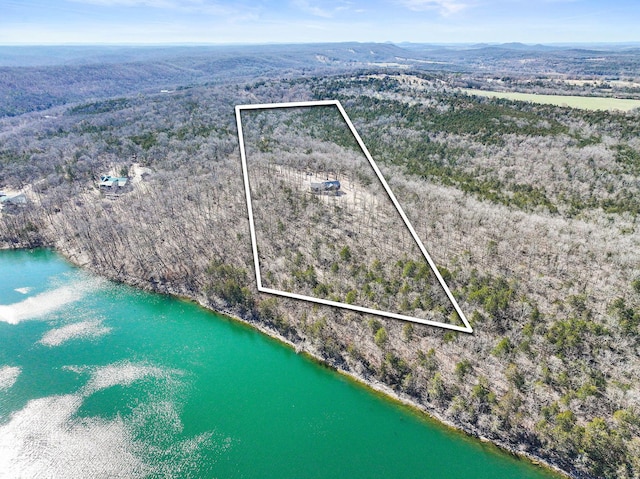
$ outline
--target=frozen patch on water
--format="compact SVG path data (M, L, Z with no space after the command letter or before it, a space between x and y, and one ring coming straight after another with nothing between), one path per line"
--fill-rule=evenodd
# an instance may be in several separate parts
M87 386L78 393L30 400L23 409L12 414L6 424L0 426L0 476L5 477L62 477L71 479L93 477L125 478L162 477L166 478L197 477L195 471L202 470L203 463L211 463L211 452L221 454L231 446L231 439L208 432L188 438L178 438L183 429L176 400L179 383L168 381L149 385L150 395L128 414L107 419L95 416L81 417L78 413L87 394L117 384L128 386L135 381L149 376L170 378L179 372L142 364L118 363L104 367L94 368L83 366L65 368L81 373L90 371L92 375Z
M8 389L12 387L16 381L21 371L20 367L8 366L2 366L0 369L0 391Z
M48 331L40 341L40 343L49 346L57 346L67 341L78 338L95 338L109 333L112 329L103 325L101 321L95 320L91 320L71 324Z
M87 293L96 289L102 281L93 279L80 281L65 285L52 290L44 292L28 298L20 302L9 305L0 305L0 322L5 322L11 324L17 324L26 320L36 319L59 309L71 303L78 301Z
M168 378L178 371L168 371L155 366L143 364L137 364L129 362L120 362L109 365L96 368L92 373L92 376L83 390L84 395L88 395L100 390L108 388L117 385L128 386L135 382L149 377L156 378Z
M23 294L28 294L31 290L33 288L27 287L22 287L20 288L15 288L15 291L20 293Z

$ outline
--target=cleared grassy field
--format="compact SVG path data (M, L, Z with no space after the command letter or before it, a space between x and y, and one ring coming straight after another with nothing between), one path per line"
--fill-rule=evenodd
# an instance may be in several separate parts
M611 110L629 111L636 108L640 108L640 100L593 97L532 94L515 92L497 92L473 89L462 89L463 92L472 95L499 98L560 106L566 106L576 108L591 110Z

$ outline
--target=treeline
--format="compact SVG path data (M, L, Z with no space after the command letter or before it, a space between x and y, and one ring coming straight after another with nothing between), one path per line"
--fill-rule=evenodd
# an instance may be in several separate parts
M430 83L417 92L411 83L392 78L374 78L367 75L360 79L318 80L314 84L316 98L322 98L326 91L351 106L350 113L366 137L368 147L377 160L391 164L404 165L407 173L461 189L482 199L529 211L544 211L577 217L589 216L592 210L599 209L609 213L638 215L640 205L637 186L629 179L635 172L638 150L637 135L639 113L592 112L497 99L482 99L442 92L438 86L439 76L417 78ZM328 127L324 131L324 138L341 137ZM356 97L356 91L364 91L369 94Z

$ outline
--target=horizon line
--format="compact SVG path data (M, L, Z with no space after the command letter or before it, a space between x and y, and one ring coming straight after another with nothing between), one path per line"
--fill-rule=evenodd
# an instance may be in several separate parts
M384 41L370 41L348 40L350 41L272 42L151 42L89 42L85 43L75 42L47 43L0 43L0 47L212 47L235 46L277 46L300 45L312 45L369 44L401 46L405 45L456 46L478 46L483 45L490 46L513 45L536 46L552 46L556 47L582 45L599 46L621 46L640 45L640 40L618 41L601 41L551 42L545 42L495 41L444 42Z

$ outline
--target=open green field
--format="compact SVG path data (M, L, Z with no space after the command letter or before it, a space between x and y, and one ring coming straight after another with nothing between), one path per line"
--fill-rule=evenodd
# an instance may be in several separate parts
M526 101L535 103L546 104L591 110L606 110L610 111L614 110L627 111L640 107L640 100L596 97L533 94L514 92L499 92L471 89L462 89L463 92L472 95L497 98L501 98L519 101Z

